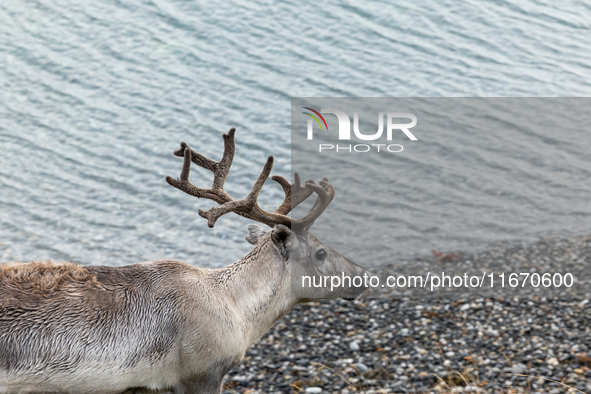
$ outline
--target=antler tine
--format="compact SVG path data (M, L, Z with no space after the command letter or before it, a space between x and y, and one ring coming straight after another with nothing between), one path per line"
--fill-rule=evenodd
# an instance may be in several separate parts
M214 179L212 185L212 189L217 190L223 190L223 188L233 161L235 150L235 128L231 128L227 133L223 134L224 144L224 150L222 158L218 163L190 149L186 143L181 142L181 148L173 153L177 156L183 157L187 148L191 150L191 160L196 164L201 167L211 171L214 173Z
M329 182L327 178L323 178L319 185L311 183L306 183L305 187L317 194L317 198L313 206L305 217L301 219L296 219L292 220L292 229L296 229L298 231L302 231L310 228L318 217L323 213L334 198L336 193L334 187Z
M252 211L257 202L257 197L270 173L274 159L270 155L257 180L253 185L249 194L243 200L233 201L224 204L218 207L212 207L210 210L206 211L199 209L198 214L202 217L208 219L208 225L210 228L214 227L216 221L225 214L231 212L242 213L246 214ZM255 220L259 219L248 215Z
M273 212L286 215L302 202L308 198L313 192L313 191L301 185L300 175L296 172L294 175L294 183L290 184L288 180L281 176L274 176L270 178L279 183L282 187L285 194L285 198L281 205ZM315 184L313 180L309 180L305 182L307 183Z
M224 152L222 158L218 163L192 150L185 142L181 142L180 149L173 153L177 156L185 158L179 181L167 175L166 181L172 186L190 195L200 198L205 198L213 200L219 204L223 204L234 200L224 191L223 187L227 177L233 160L235 148L234 136L235 134L235 128L231 128L227 134L223 134L224 144ZM199 166L213 172L214 178L211 189L205 189L194 186L189 181L190 166L192 161Z
M233 212L271 226L278 224L283 224L291 227L292 219L286 215L275 212L267 212L260 208L257 201L262 188L269 176L272 169L274 160L273 156L269 156L257 180L253 185L249 194L243 200L231 201L217 207L212 207L209 211L199 210L199 215L208 220L208 226L213 227L218 219L226 213Z
M219 204L224 204L224 203L232 200L223 190L205 189L197 187L190 183L188 179L190 171L190 166L192 158L192 150L187 147L184 151L184 162L179 181L169 176L166 177L166 181L172 186L190 195L200 198L206 198L214 200Z

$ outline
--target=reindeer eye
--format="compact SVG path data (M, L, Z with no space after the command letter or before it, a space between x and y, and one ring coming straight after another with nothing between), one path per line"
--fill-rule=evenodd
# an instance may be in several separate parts
M323 260L325 259L327 254L325 250L323 249L321 249L316 252L316 258L319 260Z

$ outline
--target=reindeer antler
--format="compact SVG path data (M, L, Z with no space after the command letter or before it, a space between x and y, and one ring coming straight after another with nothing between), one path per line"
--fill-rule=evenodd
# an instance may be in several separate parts
M221 160L216 162L194 151L182 141L180 149L173 153L177 156L184 157L184 162L179 181L167 175L166 180L172 186L192 196L210 199L218 203L220 207L214 207L207 211L199 210L198 214L208 220L208 227L214 227L216 221L223 215L230 212L234 212L244 217L272 226L282 224L299 231L304 231L309 228L328 206L335 195L335 190L325 177L317 186L311 179L302 186L299 174L294 173L294 183L290 184L283 176L275 176L271 178L282 186L285 194L285 198L281 205L273 212L265 211L259 207L257 200L264 184L270 175L274 161L273 156L269 156L258 178L252 187L250 193L242 200L233 200L223 188L233 160L235 149L235 128L231 128L227 134L223 134L224 144L224 152ZM211 188L205 189L197 187L189 182L189 175L191 162L214 173L214 178ZM286 215L313 193L317 193L317 199L307 215L301 219L293 219Z

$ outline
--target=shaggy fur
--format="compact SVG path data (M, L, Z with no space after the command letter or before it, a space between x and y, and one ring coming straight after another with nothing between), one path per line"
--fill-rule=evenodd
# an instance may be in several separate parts
M95 276L91 274L89 270L82 265L74 263L58 263L50 261L37 261L24 264L22 263L10 263L0 264L0 282L2 287L9 290L20 291L27 294L37 294L45 296L49 296L53 293L69 286L99 286Z

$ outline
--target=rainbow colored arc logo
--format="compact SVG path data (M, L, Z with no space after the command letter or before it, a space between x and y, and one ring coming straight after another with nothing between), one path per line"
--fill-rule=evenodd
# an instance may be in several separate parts
M307 107L303 107L303 108L313 112L315 114L321 119L325 126L328 132L328 127L326 122L323 116L317 111L311 108ZM319 125L321 129L322 131L323 129L322 124L321 124L319 119L315 116L312 114L308 112L301 112L313 118Z

